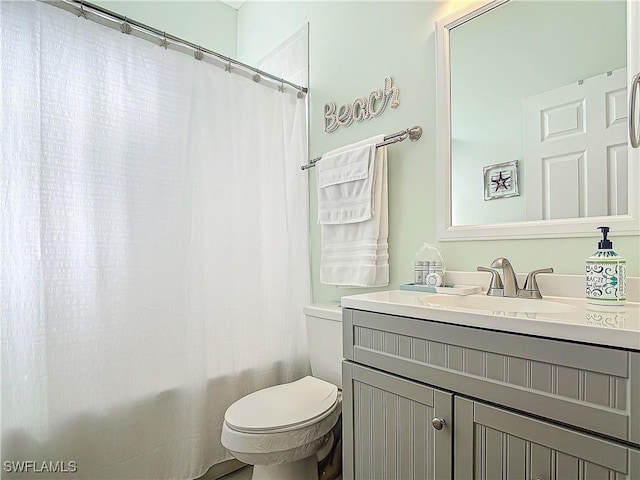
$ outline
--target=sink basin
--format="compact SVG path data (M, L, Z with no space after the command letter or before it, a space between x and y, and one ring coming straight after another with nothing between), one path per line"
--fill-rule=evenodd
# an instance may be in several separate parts
M495 297L483 295L457 296L445 295L428 295L423 298L423 304L428 305L457 309L456 308L497 312L522 313L539 313L558 314L572 311L576 308L571 305L539 299L529 299L505 297Z

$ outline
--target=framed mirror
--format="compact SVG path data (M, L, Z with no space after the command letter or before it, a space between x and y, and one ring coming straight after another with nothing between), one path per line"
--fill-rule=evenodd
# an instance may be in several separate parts
M566 1L538 2L515 0L494 0L474 3L436 23L437 69L437 113L438 237L442 240L594 236L599 225L609 225L619 236L640 234L640 178L638 174L638 149L632 149L628 141L628 83L633 72L627 72L627 2L606 0L585 2Z

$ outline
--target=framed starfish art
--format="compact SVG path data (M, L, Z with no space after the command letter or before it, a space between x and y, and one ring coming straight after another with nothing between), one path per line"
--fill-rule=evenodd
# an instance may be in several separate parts
M489 200L519 196L518 187L518 160L487 166L483 168L484 190L484 201Z

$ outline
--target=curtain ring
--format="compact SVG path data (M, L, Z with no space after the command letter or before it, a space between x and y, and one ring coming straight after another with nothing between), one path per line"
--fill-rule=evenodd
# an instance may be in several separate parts
M258 83L260 82L262 78L260 74L256 72L254 76L253 77L254 82Z
M195 59L200 61L201 60L204 58L204 55L202 51L200 46L198 46L198 48L194 53L194 57Z
M225 71L231 73L232 69L231 63L230 59L228 59L228 63L225 66ZM254 79L255 81L255 78Z
M285 87L283 82L281 79L281 84L278 86L278 90L279 92L284 93L285 89Z
M300 99L304 98L304 96L305 96L303 91L301 90L303 89L298 89L297 98Z
M165 47L163 48L167 49L169 44L166 37L166 32L163 32L163 37L160 42L159 45L161 47Z
M125 22L120 25L121 32L124 34L130 34L132 30L131 26L128 22L128 21L127 17L125 17L124 21Z
M84 9L83 5L83 1L81 1L80 4L81 4L79 9L78 18L81 17L82 17L88 20L87 13Z

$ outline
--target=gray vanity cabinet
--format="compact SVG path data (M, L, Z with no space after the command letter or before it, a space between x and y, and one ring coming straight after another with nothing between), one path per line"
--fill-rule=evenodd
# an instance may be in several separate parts
M369 480L388 479L461 479L590 480L594 478L640 480L640 352L631 351L481 329L345 308L343 312L344 353L343 374L344 478Z
M345 478L355 478L364 480L383 479L433 479L452 478L452 434L450 426L445 422L438 431L431 425L434 418L451 419L454 395L424 385L343 361L343 445L349 445L349 454L344 457L343 469Z
M523 415L457 396L455 402L454 446L455 456L455 478L471 480L496 480L500 479L519 480L573 480L608 480L637 479L640 474L640 452L629 447Z

